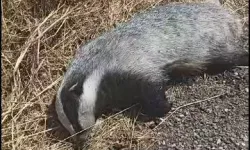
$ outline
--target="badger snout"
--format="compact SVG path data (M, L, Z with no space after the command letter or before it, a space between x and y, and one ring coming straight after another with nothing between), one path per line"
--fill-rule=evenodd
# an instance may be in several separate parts
M93 126L94 128L95 122L96 122L94 113L88 113L90 112L86 113L82 113L81 111L77 114L79 114L78 118L78 122L81 128L81 131L78 132L82 132L89 131L89 128L90 130Z

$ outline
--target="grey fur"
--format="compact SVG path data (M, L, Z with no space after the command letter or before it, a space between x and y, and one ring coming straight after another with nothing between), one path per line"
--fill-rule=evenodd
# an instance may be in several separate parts
M207 3L212 3L216 5L220 6L221 4L220 0L206 0Z
M70 109L77 115L76 119L68 118L68 120L72 119L75 124L77 119L80 129L85 129L95 124L96 114L97 110L101 109L107 105L93 106L89 106L84 99L80 99L82 88L86 78L95 71L99 73L103 80L107 80L105 76L110 73L114 75L109 79L114 80L112 83L116 84L115 74L122 75L120 79L123 78L128 81L132 81L130 89L138 85L133 83L134 81L140 83L142 82L156 85L155 92L147 97L160 95L157 89L164 82L169 80L171 75L188 74L197 74L206 72L209 68L213 70L213 66L218 66L227 69L236 65L248 65L248 52L244 51L241 44L242 28L240 23L237 18L219 5L210 3L194 4L174 4L157 7L149 11L139 14L134 17L127 23L122 24L116 28L91 41L80 48L77 53L65 76L61 86L58 92L57 105L57 109L58 115L67 118ZM104 91L99 89L98 91L104 93L102 96L98 96L98 103L105 103L109 99L118 99L122 96L110 96L116 93L115 89L108 93L109 84ZM64 107L74 107L68 109L66 114L62 105L65 101L69 103ZM74 94L70 93L73 89L77 90ZM106 83L102 81L100 87ZM158 103L152 106L159 106ZM118 89L120 85L115 85ZM65 122L63 126L68 126ZM139 85L136 90L140 89ZM64 93L64 97L60 96ZM64 98L68 96L68 100ZM109 96L104 97L105 94ZM79 104L74 105L75 102ZM170 106L170 104L165 105Z

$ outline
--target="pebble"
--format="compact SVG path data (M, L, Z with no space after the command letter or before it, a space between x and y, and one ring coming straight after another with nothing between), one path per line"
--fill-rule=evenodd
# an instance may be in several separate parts
M237 81L233 80L233 84L236 84L236 82Z
M230 138L231 142L236 143L235 139L232 137ZM236 145L238 145L237 143Z
M213 128L215 129L219 129L218 128L216 124L213 124Z
M246 143L248 141L248 137L247 136L243 136L241 137Z
M226 112L228 112L230 110L226 108L225 111Z
M194 136L197 137L199 137L199 135L195 132L194 131Z
M198 141L194 141L194 144L197 145L198 145Z
M218 139L217 142L217 144L220 144L221 143L221 139Z
M249 92L249 88L245 88L245 91L248 92Z
M220 122L219 121L218 117L217 119L216 117L213 122L216 123Z

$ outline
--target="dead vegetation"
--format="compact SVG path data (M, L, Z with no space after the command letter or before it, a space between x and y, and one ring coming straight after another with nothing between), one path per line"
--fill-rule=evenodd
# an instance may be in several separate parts
M167 3L172 1L154 0L76 0L3 0L2 3L2 53L1 57L2 65L2 143L2 149L72 149L72 144L67 141L61 141L52 133L57 132L61 132L56 121L48 122L51 117L48 111L53 100L65 69L79 46L92 39L111 28L115 27L117 23L127 21L134 13L162 3ZM148 147L156 141L152 132L147 136L143 136L149 129L148 127L140 128L140 126L136 126L136 122L120 114L113 117L103 123L101 129L97 130L91 141L90 146L93 149L105 149L112 145L122 142L124 147L137 148ZM244 22L248 22L248 1L244 0L227 0L224 5L228 8L240 15ZM48 128L48 124L54 128Z

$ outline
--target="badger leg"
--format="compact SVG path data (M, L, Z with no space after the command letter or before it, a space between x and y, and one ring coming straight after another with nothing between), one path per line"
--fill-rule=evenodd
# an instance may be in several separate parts
M168 102L168 101L165 96L165 90L163 85L160 85L150 84L148 85L143 87L142 90L142 94L143 100L141 104L142 104L143 109L143 113L144 113L149 116L154 117L162 117L166 115L171 109L172 107L172 103Z
M237 52L239 53L234 52L236 53L231 53L225 54L222 56L215 57L211 59L209 59L206 65L206 71L204 71L208 74L215 74L223 72L223 71L231 69L236 66L248 66L249 64L249 53L247 52Z
M183 60L178 60L173 62L170 64L165 65L163 69L164 71L164 75L169 77L173 79L175 79L187 77L200 75L205 72L206 68L206 64L204 62L195 60L185 59L181 59Z
M247 52L242 52L236 53L235 51L235 53L217 54L214 55L216 56L206 56L209 58L199 59L201 60L193 59L183 59L175 61L173 63L165 65L163 69L165 75L170 77L171 78L180 78L193 76L202 75L203 73L212 74L210 75L221 73L226 70L232 69L233 67L238 66L248 66L249 64L249 53Z

